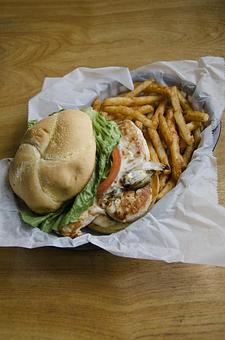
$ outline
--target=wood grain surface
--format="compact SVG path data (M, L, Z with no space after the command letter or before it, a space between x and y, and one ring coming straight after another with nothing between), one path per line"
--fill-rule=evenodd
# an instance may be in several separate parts
M27 340L34 339L164 339L224 339L225 325L225 269L208 266L176 264L168 264L157 261L132 260L116 257L99 250L81 251L73 251L50 248L31 250L12 248L0 249L0 340L19 339ZM0 158L13 155L26 128L28 100L40 90L44 77L61 76L79 66L98 67L116 65L127 66L131 69L157 60L196 59L205 55L225 56L225 0L196 0L118 1L0 0ZM225 133L223 129L215 154L218 158L218 188L220 201L225 207L225 155L224 151Z

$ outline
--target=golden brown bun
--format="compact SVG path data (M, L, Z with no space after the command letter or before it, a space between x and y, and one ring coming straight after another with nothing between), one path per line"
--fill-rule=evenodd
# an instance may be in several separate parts
M87 114L78 110L64 110L42 120L36 124L25 133L21 144L10 166L9 173L9 179L12 189L20 198L24 200L28 207L36 213L43 214L57 210L65 201L72 198L81 191L91 177L95 164L96 144L91 120Z

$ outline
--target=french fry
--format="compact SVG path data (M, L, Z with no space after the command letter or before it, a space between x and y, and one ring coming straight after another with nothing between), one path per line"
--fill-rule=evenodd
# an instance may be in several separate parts
M108 116L109 116L107 112L101 111L101 113L104 117L108 118Z
M159 128L158 127L159 121L159 114L161 113L163 114L165 110L165 101L164 101L160 103L155 111L155 112L152 117L152 122L155 129Z
M151 141L148 140L147 143L149 149L150 159L150 160L155 162L159 162L159 159L157 154L151 142Z
M151 141L157 153L158 157L161 162L162 163L166 165L170 168L170 167L167 155L164 148L158 133L156 129L152 128L148 128L148 133ZM169 173L171 171L169 170L165 170L165 172Z
M180 152L182 155L187 146L186 142L181 138L180 137L179 141Z
M188 145L184 151L183 155L184 167L185 168L186 168L191 159L195 146L194 143L192 145Z
M171 158L172 176L177 181L182 171L182 169L184 165L183 159L180 152L179 138L178 134L176 130L175 123L173 116L173 112L170 108L167 112L167 124L168 128L172 135L171 139L172 139L171 145L170 143L169 145Z
M154 111L154 109L152 105L142 105L144 106L139 106L131 107L134 109L138 111L142 114L148 115L146 114L153 113Z
M149 113L146 115L147 118L151 120L153 116L153 112Z
M95 97L97 98L93 101L92 106L94 110L99 111L101 110L101 105L102 103L99 97Z
M104 100L103 104L104 108L106 106L140 106L148 104L151 104L159 101L163 98L159 95L148 95L150 96L135 97L129 98L131 97L116 97L108 98Z
M174 109L174 116L176 123L178 127L179 133L188 145L190 145L194 143L194 139L190 132L190 131L186 125L186 123L184 117L182 113L180 104L177 92L177 89L174 85L171 89L171 99L172 105Z
M128 92L123 86L123 91L117 95L120 97L123 97L130 93L132 91L129 90ZM134 90L139 84L140 86L141 82L137 82L139 81L133 83L134 87Z
M159 115L159 130L165 141L168 147L169 146L172 144L172 133L171 133L166 120L162 112L160 112Z
M138 120L143 123L144 126L148 127L152 127L152 123L150 120L140 113L132 108L124 106L105 106L104 109L107 112L111 114L122 114L129 117L132 119Z
M156 93L160 94L164 96L169 96L170 94L169 88L165 86L157 84L158 83L152 82L145 90L146 93Z
M194 130L193 135L194 133L195 148L196 148L198 147L201 140L201 131L199 126L198 128Z
M159 192L165 187L167 180L168 182L169 175L164 173L161 173L159 177Z
M185 112L192 111L192 108L187 100L179 90L177 88L177 92L178 96L181 106L184 111Z
M143 123L138 120L135 120L135 124L141 131L143 127Z
M192 131L196 129L201 126L201 122L194 121L190 121L192 122L186 124L186 125L190 131Z
M150 184L152 191L152 197L151 206L155 203L158 195L160 186L159 183L159 175L157 171L152 175L151 182L151 184Z
M157 197L157 201L159 200L167 194L171 189L175 187L176 183L176 181L175 180L171 178L166 184L164 187L159 193Z
M150 85L152 82L152 80L147 80L143 82L142 82L135 87L134 90L129 92L126 96L127 97L134 97L136 96L146 89L146 87Z
M206 113L197 111L191 111L187 112L185 116L185 120L188 122L194 121L198 122L202 122L204 123L208 121L209 117L210 116Z
M138 85L139 86L142 82L139 82L137 81L133 83L134 87L134 89L136 89ZM131 92L130 90L129 92Z

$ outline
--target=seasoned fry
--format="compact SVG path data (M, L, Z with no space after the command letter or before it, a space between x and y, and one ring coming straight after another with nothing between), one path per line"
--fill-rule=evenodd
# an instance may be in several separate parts
M154 81L150 80L147 80L137 85L134 89L134 90L129 92L126 96L127 97L134 97L136 96L146 89L146 87L147 87Z
M186 168L191 159L195 146L194 143L192 145L188 145L184 151L183 155L184 167Z
M152 123L150 120L140 113L132 108L124 106L105 106L104 109L107 112L111 114L122 114L127 116L131 118L132 119L138 120L143 123L144 126L148 127L152 127Z
M135 120L135 124L141 131L143 127L143 123L138 120Z
M161 114L159 113L164 114L165 108L165 101L164 101L160 103L157 108L154 114L153 113L152 122L155 129L159 128L158 127L159 121L159 114Z
M163 98L159 95L149 95L151 96L134 97L130 98L126 97L116 97L108 98L104 100L103 104L104 108L106 106L136 106L150 104L160 101Z
M93 101L92 106L94 110L99 111L101 110L101 105L102 103L99 97L95 97L97 98Z
M142 114L146 114L153 113L154 111L154 109L152 105L142 105L144 106L139 106L131 107L134 109L138 111Z
M108 116L109 116L107 112L101 111L101 113L104 117L108 118Z
M176 183L177 182L173 179L170 179L166 184L164 187L159 193L157 197L157 201L166 195L171 189L175 187Z
M167 124L170 131L172 135L172 143L168 146L170 146L171 164L172 170L172 175L175 180L179 180L178 179L182 171L183 165L184 167L183 159L180 153L179 137L177 131L176 132L175 122L173 116L173 112L170 108L167 112Z
M165 187L167 180L168 182L169 174L161 173L159 177L159 192Z
M189 145L193 144L194 140L193 136L191 135L190 131L186 125L186 123L183 115L181 109L178 96L177 93L177 89L174 85L171 89L171 99L172 105L174 109L174 117L178 127L179 132L181 136L185 141L188 145Z
M149 136L152 143L157 153L158 157L161 162L162 163L166 165L170 168L170 167L167 155L164 148L158 133L156 129L152 128L149 128L148 131ZM170 170L166 170L165 172L170 172Z
M209 118L209 115L207 113L196 111L189 111L185 116L185 120L188 122L192 121L201 122L207 122Z
M186 142L181 138L180 137L179 141L180 152L182 155L187 146Z
M177 88L177 92L178 96L181 106L184 111L185 112L192 111L192 107L190 105L187 100L179 90Z
M134 87L134 89L136 89L138 85L139 86L142 82L139 82L137 81L133 83ZM130 90L129 92L131 92Z
M158 83L152 82L145 90L146 93L156 93L160 94L164 96L169 96L170 94L169 88L165 86L157 84Z
M151 183L152 195L151 207L154 204L157 198L159 191L160 186L159 181L159 176L158 172L155 172L152 177L151 179Z
M192 131L196 129L201 126L201 122L193 121L189 122L191 123L186 124L186 125L190 131Z
M153 116L153 112L149 113L146 115L147 118L151 120Z
M159 162L159 159L157 154L151 142L152 141L147 141L148 147L149 148L150 160L155 162Z
M194 133L195 148L196 148L198 147L201 140L201 132L200 127L198 128L195 130L194 129L193 135Z
M167 122L162 112L160 112L159 115L159 128L160 132L164 139L167 145L170 146L172 143L172 134L167 124Z

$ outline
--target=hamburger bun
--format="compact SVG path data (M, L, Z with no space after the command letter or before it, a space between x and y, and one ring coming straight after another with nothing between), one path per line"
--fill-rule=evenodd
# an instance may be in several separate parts
M64 110L48 117L40 121L27 130L13 160L10 165L9 174L9 181L13 190L27 205L34 212L40 214L44 214L55 211L66 201L72 198L81 191L89 180L95 167L96 143L91 120L87 114L78 110Z

